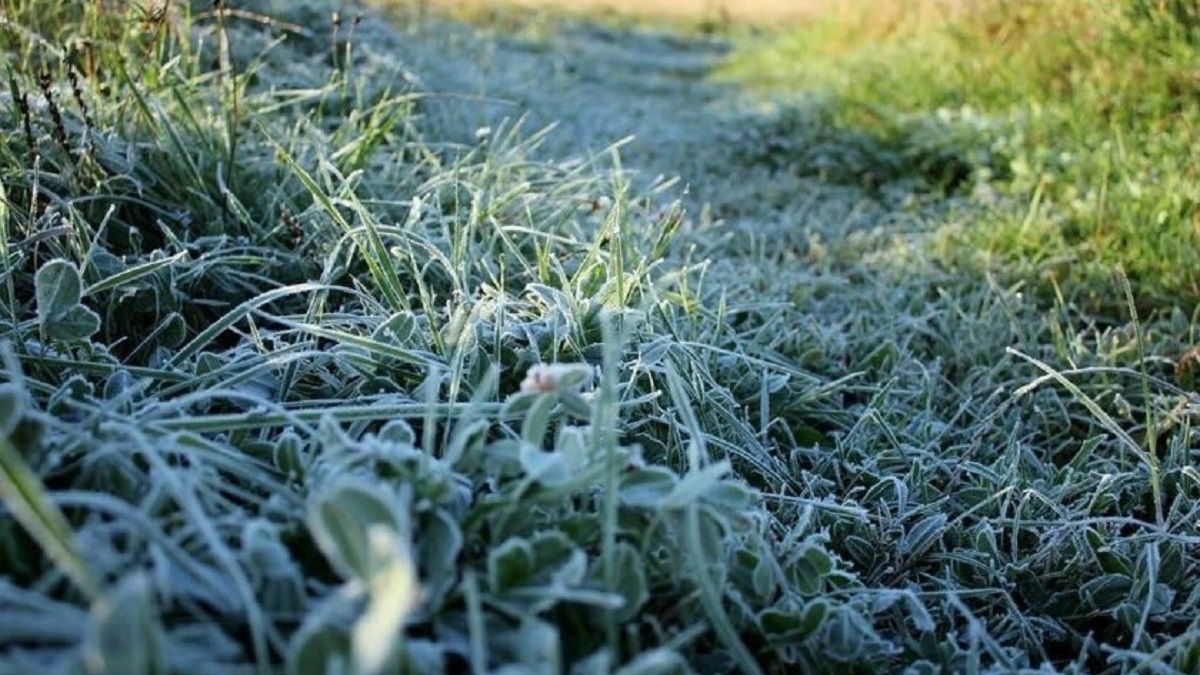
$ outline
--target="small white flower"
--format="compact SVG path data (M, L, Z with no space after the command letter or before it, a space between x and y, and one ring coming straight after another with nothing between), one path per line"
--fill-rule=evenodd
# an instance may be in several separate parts
M535 364L527 372L525 377L520 386L520 392L525 393L577 392L592 379L593 373L591 366L584 364Z

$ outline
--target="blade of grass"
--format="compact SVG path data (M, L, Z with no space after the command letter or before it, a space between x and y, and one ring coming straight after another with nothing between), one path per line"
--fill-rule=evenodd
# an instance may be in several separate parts
M314 291L335 289L335 287L323 284L308 282L279 288L269 291L242 303L217 320L180 349L168 362L168 367L177 367L192 357L224 331L261 306L288 296L306 293Z
M366 232L368 244L362 248L366 263L390 307L394 311L412 311L386 249L372 221L367 219L362 226ZM329 197L321 188L311 174L302 167L292 154L272 138L268 130L260 127L261 131L275 149L276 154L301 182L314 200L320 205L323 210L343 232L352 232L355 228L348 222Z
M706 615L718 637L731 653L740 670L749 675L766 675L736 631L722 604L723 592L707 570L712 563L708 558L702 539L699 505L694 503L686 507L684 513L684 538L687 555L691 560L690 566L695 577L700 599ZM704 440L705 436L690 401L686 398L684 383L669 361L664 368L673 402L680 413L691 436L688 446L689 473L694 474L703 470Z
M7 436L0 436L0 499L15 518L42 548L48 557L75 585L91 602L100 597L100 587L75 545L72 531L65 517L47 494L43 485Z

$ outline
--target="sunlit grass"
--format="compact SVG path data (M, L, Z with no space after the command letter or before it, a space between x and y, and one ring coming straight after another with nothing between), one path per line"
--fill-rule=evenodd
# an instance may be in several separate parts
M766 93L811 89L831 98L837 123L920 146L949 140L974 168L973 182L982 181L1003 190L1004 202L966 227L946 230L944 256L954 264L983 265L1011 278L1026 280L1052 298L1053 290L1103 305L1106 312L1120 312L1120 303L1104 303L1112 269L1121 267L1129 274L1140 301L1152 306L1194 307L1199 294L1196 168L1199 149L1192 134L1200 113L1200 100L1195 95L1195 27L1182 2L1176 16L1169 3L1056 0L1049 2L974 2L936 21L900 13L888 22L869 12L856 21L845 17L790 31L761 47L748 47L732 58L724 75Z

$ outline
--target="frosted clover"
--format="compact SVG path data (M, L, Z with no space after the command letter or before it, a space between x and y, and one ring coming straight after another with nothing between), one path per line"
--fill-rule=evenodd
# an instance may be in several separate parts
M594 372L591 366L587 364L535 364L529 369L520 385L520 392L525 393L578 393L593 381Z

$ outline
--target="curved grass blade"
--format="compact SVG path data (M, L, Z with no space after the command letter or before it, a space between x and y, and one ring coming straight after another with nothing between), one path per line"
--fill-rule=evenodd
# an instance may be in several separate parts
M102 292L120 287L154 273L163 268L168 267L187 258L188 254L185 250L161 260L155 260L136 265L103 279L83 290L83 298Z
M100 594L99 586L76 547L73 538L73 534L65 517L49 497L40 480L25 461L7 436L0 436L0 500L57 567L62 570L89 600L95 600Z
M419 419L431 412L430 404L425 402L413 403L397 403L381 402L376 404L330 406L270 412L254 411L239 413L188 416L153 422L157 428L174 431L190 431L198 433L226 432L240 430L249 430L319 423L322 417L328 415L342 424L365 421L383 421L395 419ZM501 417L503 406L499 403L487 405L464 403L439 403L431 411L440 418L460 418L468 414L474 416L483 414Z
M1082 391L1080 387L1047 364L1009 346L1005 351L1033 365L1046 374L1017 390L1016 395L1027 393L1048 379L1056 381L1083 405L1095 418L1099 423L1146 465L1149 472L1155 510L1156 522L1160 527L1165 523L1162 505L1162 488L1158 458L1145 450L1092 398Z
M334 290L335 286L310 282L292 285L272 290L242 303L216 321L180 349L168 363L169 367L177 367L199 351L213 340L221 333L235 324L256 308L285 297L320 290Z
M388 304L393 311L411 311L402 288L399 278L389 261L390 257L374 224L370 219L364 219L363 225L368 239L368 246L364 247L364 258L381 291L388 300ZM277 155L305 187L312 197L338 226L344 232L351 233L354 229L314 179L282 145L272 139L266 129L262 129L264 135L275 148Z

